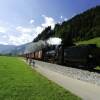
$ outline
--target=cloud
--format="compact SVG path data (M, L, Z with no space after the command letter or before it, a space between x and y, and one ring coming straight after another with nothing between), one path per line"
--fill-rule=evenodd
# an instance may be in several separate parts
M4 27L0 27L0 33L6 33L7 32L7 28Z
M50 26L51 26L52 30L53 29L56 23L54 19L50 17L48 17L44 15L41 16L44 17L45 21L42 25L42 27L45 27L43 28Z
M68 20L68 18L61 15L60 18L61 20L66 21ZM61 23L61 22L60 21L60 23Z
M20 32L20 36L16 37L17 36L11 35L9 37L9 42L11 42L13 44L18 45L27 43L33 41L34 38L46 28L46 27L51 26L52 30L54 28L55 24L55 20L53 18L45 16L46 15L42 15L42 16L44 19L45 20L44 23L43 23L39 26L33 27L35 26L33 26L29 28L24 27L20 26L19 26L15 29ZM34 23L34 20L30 20L30 24Z
M39 26L38 26L33 29L35 33L39 34L40 33L42 32L44 28L43 28Z
M64 18L64 21L67 21L68 19L69 18Z
M2 36L3 38L7 38L7 36Z
M17 37L12 35L9 36L9 42L13 44L14 45L18 45L27 43L32 41L34 36L35 38L36 36L36 34L32 35L23 33L22 35L21 33L21 35Z
M13 45L17 45L24 44L30 42L32 42L35 37L40 33L42 32L44 28L40 27L41 26L27 28L25 27L20 26L16 27L16 30L19 31L20 35L19 35L16 37L15 35L9 34L8 39L9 37L9 42L13 44Z
M63 19L63 16L60 16L61 19Z
M76 16L76 14L73 14L72 17Z
M22 33L28 33L33 32L33 29L29 28L25 28L25 27L18 26L16 29Z
M44 18L44 22L37 26L35 26L31 25L35 22L34 21L33 19L29 20L30 26L26 27L18 25L17 27L13 25L9 24L9 28L4 27L0 27L0 31L1 33L5 33L5 35L0 34L2 35L0 35L0 40L4 40L1 42L0 43L3 44L8 44L19 45L24 44L30 42L32 42L35 37L36 39L36 36L42 32L46 27L51 26L52 30L53 29L56 23L54 19L52 17L48 17L44 15L41 16ZM8 43L3 42L5 41Z
M8 43L2 42L0 42L0 44L7 45L8 45Z
M33 24L34 22L34 20L30 20L30 24Z

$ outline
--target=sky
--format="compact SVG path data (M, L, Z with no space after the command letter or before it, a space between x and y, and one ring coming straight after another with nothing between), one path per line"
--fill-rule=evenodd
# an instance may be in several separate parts
M19 45L24 44L30 42L39 34L48 26L51 26L52 28L53 29L56 23L61 23L70 19L74 16L87 10L98 5L100 5L100 0L0 0L0 44L11 45Z

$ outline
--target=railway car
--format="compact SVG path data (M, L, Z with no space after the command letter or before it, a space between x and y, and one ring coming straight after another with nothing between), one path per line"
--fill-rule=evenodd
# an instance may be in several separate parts
M43 52L41 51L39 51L38 54L38 59L41 60L42 60L43 56Z
M38 52L35 52L35 59L38 59Z
M31 53L31 58L34 59L35 57L35 53L33 53L35 52Z

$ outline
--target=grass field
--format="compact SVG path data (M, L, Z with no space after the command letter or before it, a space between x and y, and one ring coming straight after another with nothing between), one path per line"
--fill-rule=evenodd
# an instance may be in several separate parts
M80 100L80 98L74 95L68 91L64 89L56 84L47 79L38 73L27 65L20 59L16 57L8 57L0 56L0 100Z
M76 45L85 44L96 44L99 48L100 46L100 37L96 37L98 38L90 39L91 40L77 42Z

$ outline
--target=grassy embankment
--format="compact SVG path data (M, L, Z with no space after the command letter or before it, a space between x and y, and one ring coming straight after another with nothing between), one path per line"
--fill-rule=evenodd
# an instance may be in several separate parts
M100 37L92 39L85 41L80 41L76 43L76 45L85 44L96 44L99 48L100 46Z
M100 46L100 37L92 39L89 39L91 40L77 42L76 45L85 44L96 44L99 48ZM96 69L100 70L100 66L96 66L98 67Z
M56 84L47 79L41 75L24 63L23 61L16 57L6 57L0 56L0 100L80 100L80 98L74 95L68 91L64 89Z

